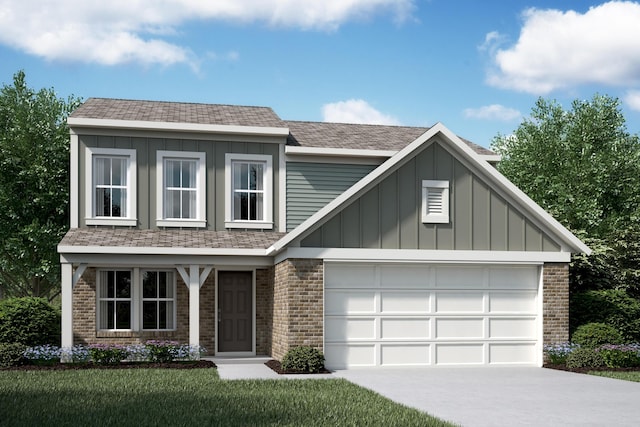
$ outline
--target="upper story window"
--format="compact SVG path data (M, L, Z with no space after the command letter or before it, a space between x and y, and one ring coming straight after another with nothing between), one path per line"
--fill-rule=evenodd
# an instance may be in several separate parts
M205 210L206 201L205 192L205 172L206 166L205 153L191 152L157 151L157 184L158 191L157 198L158 226L177 226L206 227Z
M449 181L435 180L422 180L422 223L449 223Z
M225 198L226 202L225 213L225 227L230 228L254 228L269 229L273 228L272 211L272 201L273 197L272 184L272 157L267 155L258 155L236 154L228 153L225 158Z
M133 226L137 225L136 210L136 154L135 150L125 149L109 149L88 147L86 162L86 224L91 225L122 225Z

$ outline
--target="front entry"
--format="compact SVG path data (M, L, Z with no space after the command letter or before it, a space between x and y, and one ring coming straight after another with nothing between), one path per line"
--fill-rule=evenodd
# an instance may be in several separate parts
M218 352L251 352L253 348L253 271L220 271L218 275Z

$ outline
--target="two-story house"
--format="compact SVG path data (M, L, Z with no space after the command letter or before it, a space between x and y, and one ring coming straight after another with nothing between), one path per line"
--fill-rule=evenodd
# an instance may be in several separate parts
M170 339L206 347L211 355L269 355L279 360L291 346L311 345L324 351L328 367L409 365L508 364L542 365L542 344L568 340L568 265L572 252L590 252L586 246L507 180L489 163L496 160L494 153L460 138L439 123L430 128L283 121L270 108L104 99L89 99L70 116L71 228L58 246L62 265L62 345L68 348L77 343L131 343L154 339Z

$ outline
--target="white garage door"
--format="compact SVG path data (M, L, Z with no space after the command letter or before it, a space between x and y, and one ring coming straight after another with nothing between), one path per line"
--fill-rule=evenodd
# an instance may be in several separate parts
M539 268L535 266L489 266L369 264L326 263L325 268L325 347L326 366L333 369L363 366L465 365L536 364L541 356L539 314L541 309L538 300Z

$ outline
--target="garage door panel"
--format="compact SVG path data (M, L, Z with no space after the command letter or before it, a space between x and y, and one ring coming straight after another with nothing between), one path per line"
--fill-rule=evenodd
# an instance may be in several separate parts
M325 336L328 341L336 341L359 340L371 340L376 338L375 333L375 318L336 318L328 317L325 322Z
M414 345L381 344L381 359L380 364L383 366L395 366L418 365L428 365L431 363L430 358L430 344Z
M417 265L402 266L394 265L380 265L380 271L381 283L388 288L417 288L421 289L429 286L430 272L430 267Z
M491 292L489 295L489 310L493 313L504 313L513 312L534 314L536 311L536 292L529 291L524 291L522 292Z
M325 354L327 366L335 369L360 366L439 365L537 364L541 355L539 340L539 318L541 309L538 297L539 266L506 266L490 265L334 263L328 262L325 266Z
M529 267L493 267L489 269L489 280L490 288L519 289L537 289L538 283L538 276L537 269Z
M326 366L331 369L341 369L349 367L368 366L376 366L376 359L375 355L376 351L376 346L373 344L358 345L348 344L327 344L325 347L325 357L327 361Z
M494 318L489 320L489 330L490 338L509 338L532 339L536 339L536 323L535 318Z
M441 339L467 339L471 338L482 339L484 335L484 327L482 318L436 318L436 338Z
M536 362L535 357L535 344L531 343L518 343L514 344L490 344L489 351L489 364L533 364Z
M325 313L328 315L350 313L363 313L368 314L376 312L375 297L375 292L363 291L348 291L332 290L325 293Z
M430 338L430 322L428 318L417 318L413 319L409 318L383 318L381 321L381 339L426 339Z
M478 292L474 293L468 292L462 292L450 293L438 292L435 294L436 300L436 311L440 313L473 312L478 313L483 311L483 292Z
M381 313L411 312L416 313L428 313L430 305L430 292L380 292L381 308Z
M476 364L484 364L484 349L483 344L436 344L436 365L453 365Z
M458 267L440 266L435 269L435 286L438 288L449 288L468 289L477 288L482 286L484 274L482 268L468 267Z
M325 269L325 288L329 289L338 288L372 288L376 286L375 270L373 266L369 265L335 264L329 269Z

